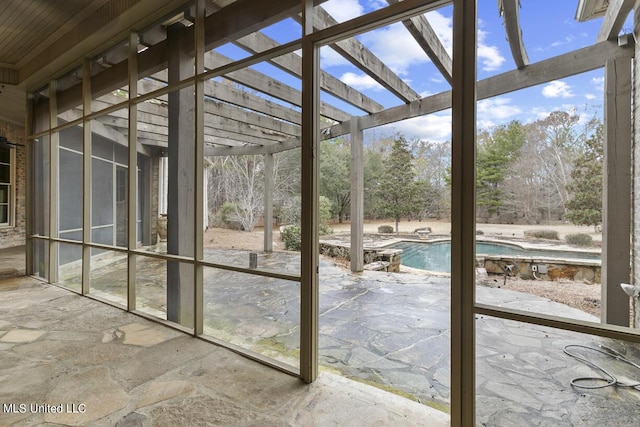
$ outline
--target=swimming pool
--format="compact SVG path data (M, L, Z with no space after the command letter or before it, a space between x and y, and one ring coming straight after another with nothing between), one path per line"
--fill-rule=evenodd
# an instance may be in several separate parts
M413 268L432 271L450 273L451 261L451 245L450 240L445 241L425 242L409 242L405 241L392 244L388 248L402 249L401 264ZM476 255L492 255L534 257L542 257L556 259L600 260L600 253L561 250L539 249L530 249L507 243L489 242L476 242Z

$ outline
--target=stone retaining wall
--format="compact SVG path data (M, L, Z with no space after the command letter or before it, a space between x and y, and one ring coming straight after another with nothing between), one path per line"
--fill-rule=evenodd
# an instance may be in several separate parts
M381 270L391 272L400 272L400 258L402 250L398 249L370 248L364 248L364 258L365 269ZM350 246L327 242L320 242L320 254L327 255L336 258L348 261L350 260ZM367 268L367 265L371 265L375 268Z
M556 259L513 257L488 256L477 258L477 267L484 267L489 274L505 274L505 265L514 265L513 269L508 275L517 275L524 279L534 279L551 280L566 279L574 281L585 281L593 283L601 283L601 266L599 262L579 261L562 262ZM538 271L534 272L532 266L536 266Z

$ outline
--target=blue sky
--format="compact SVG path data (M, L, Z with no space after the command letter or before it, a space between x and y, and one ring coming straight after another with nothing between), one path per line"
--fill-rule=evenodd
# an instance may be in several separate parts
M528 123L544 117L554 110L571 110L585 117L601 113L603 94L603 69L478 102L478 125L480 129L502 124L516 119ZM520 16L526 50L531 63L562 54L594 43L603 18L578 23L575 18L578 0L521 0ZM422 96L439 93L451 88L400 22L357 36L359 40L385 62L389 67ZM478 71L479 80L515 69L496 0L479 0ZM387 108L403 103L328 47L321 50L321 68L376 100ZM399 132L411 139L416 138L438 141L450 140L451 128L450 110L385 127L381 132L394 133ZM385 0L330 0L322 5L337 21L342 22L388 5ZM448 51L452 51L452 6L426 14L427 19ZM290 19L264 31L282 44L300 36L299 24ZM299 88L299 83L277 70L264 66L261 70L282 79L292 86ZM353 114L365 114L342 103L343 108ZM622 32L631 32L631 24L627 23Z

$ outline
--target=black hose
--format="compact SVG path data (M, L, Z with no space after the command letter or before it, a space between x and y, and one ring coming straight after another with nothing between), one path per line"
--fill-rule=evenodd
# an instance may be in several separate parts
M582 362L603 374L601 377L578 377L571 380L570 383L573 387L585 389L598 389L615 386L626 388L633 388L639 391L640 382L626 383L620 381L611 373L604 368L578 354L569 351L570 348L580 348L599 353L630 365L640 370L640 366L632 361L626 358L620 353L610 348L599 344L599 348L595 348L582 345L572 344L574 345L566 345L563 350L568 355ZM597 384L586 384L584 383L595 383Z

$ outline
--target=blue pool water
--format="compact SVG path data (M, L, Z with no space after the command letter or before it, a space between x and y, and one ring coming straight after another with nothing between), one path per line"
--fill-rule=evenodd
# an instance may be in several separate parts
M391 248L404 250L401 256L401 264L413 268L432 271L450 273L451 259L451 245L450 241L442 241L438 242L399 242L389 246ZM518 246L504 243L484 242L476 242L476 254L481 255L498 255L532 257L542 257L558 259L600 260L600 254L594 253L558 250L525 249Z

